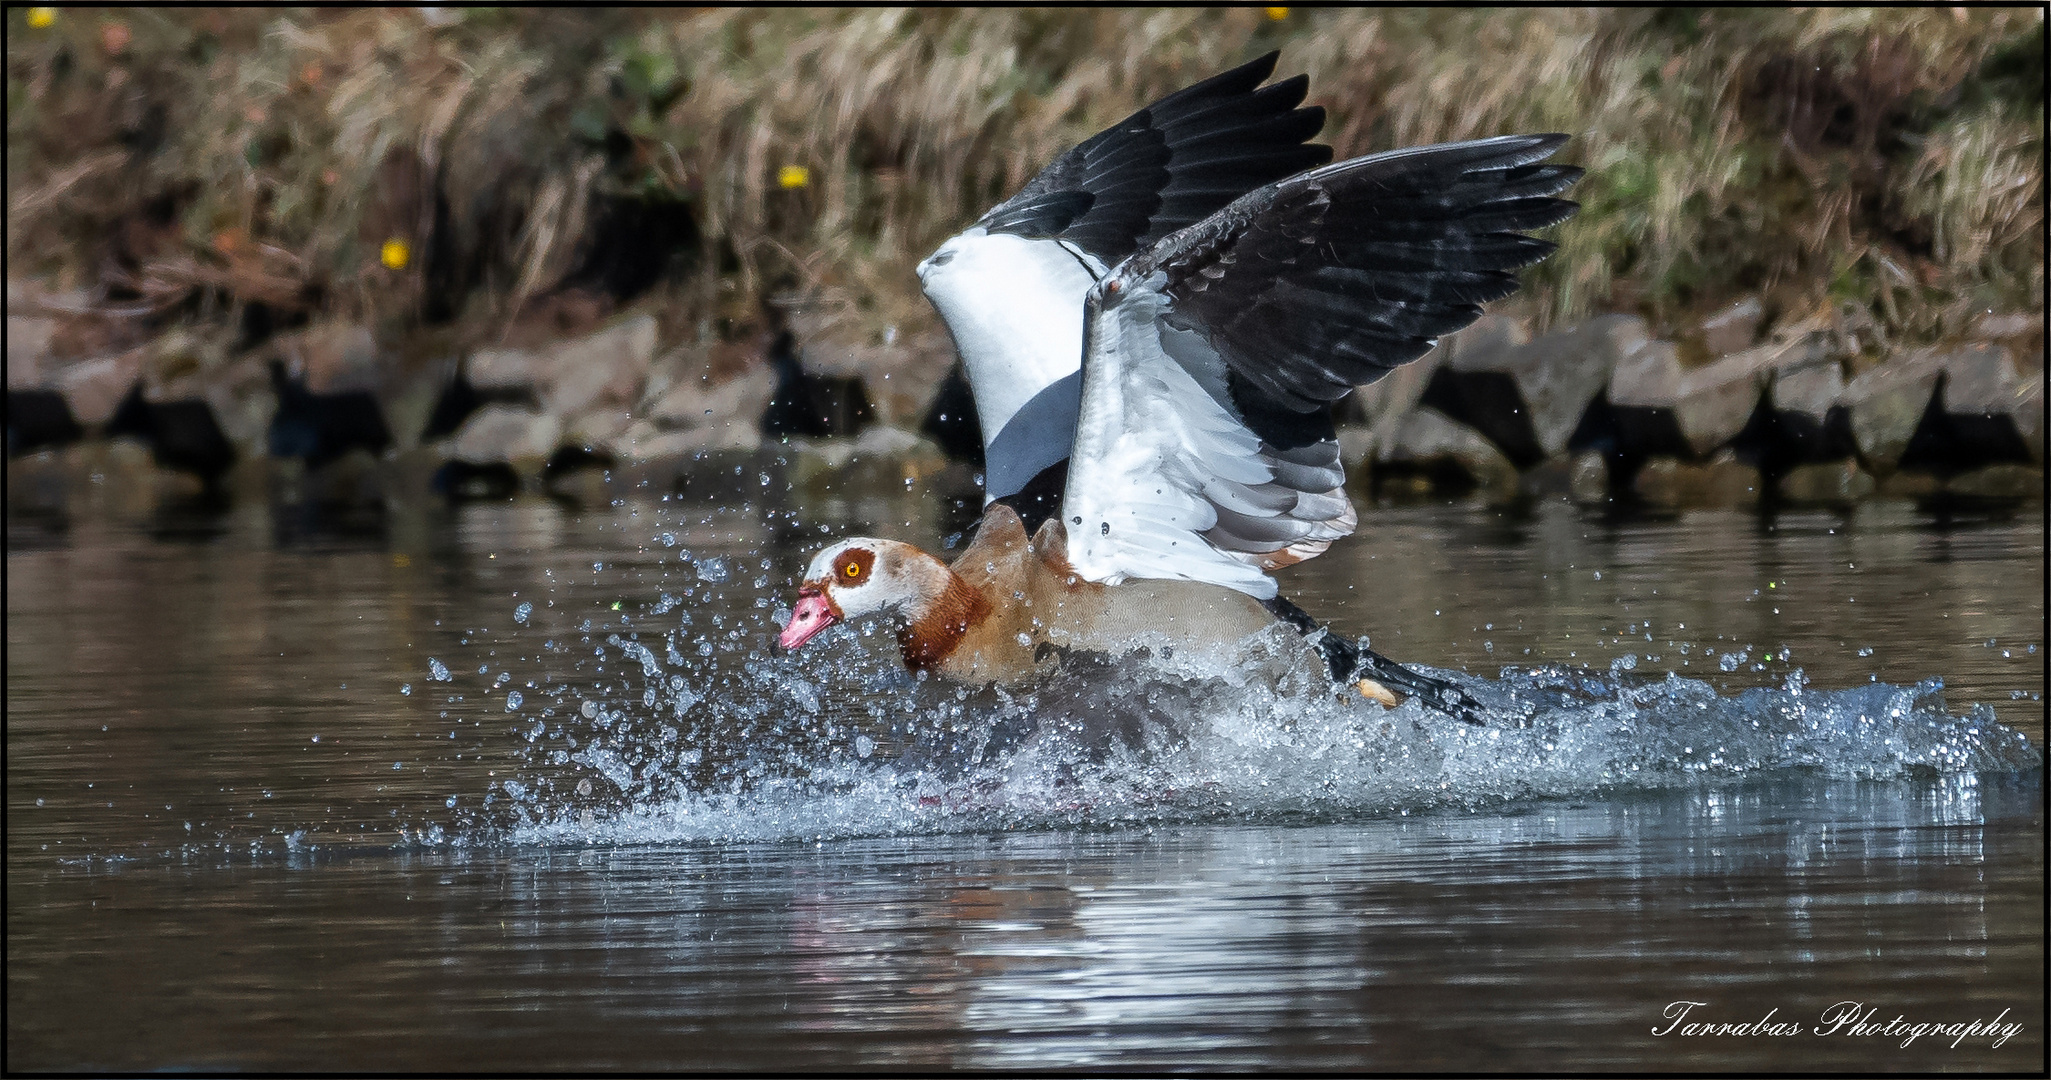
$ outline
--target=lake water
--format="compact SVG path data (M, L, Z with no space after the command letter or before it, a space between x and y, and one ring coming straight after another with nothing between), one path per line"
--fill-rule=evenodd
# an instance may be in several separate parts
M12 1069L731 1069L2043 1070L2045 1037L2043 507L1949 515L1882 501L1846 511L1618 518L1548 503L1521 514L1462 506L1364 508L1360 535L1283 577L1289 596L1383 652L1463 679L1497 714L1488 727L1243 679L1145 679L1114 665L1012 700L906 678L887 632L837 628L793 658L768 649L804 558L832 536L878 531L940 547L952 527L921 491L757 505L651 501L580 510L547 501L343 513L284 507L10 516L7 564L7 1066ZM1689 1034L1697 1022L1752 1025L1745 1034Z

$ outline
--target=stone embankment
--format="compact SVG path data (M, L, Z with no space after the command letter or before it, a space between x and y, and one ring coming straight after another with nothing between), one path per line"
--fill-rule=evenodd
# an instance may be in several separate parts
M64 504L70 491L115 476L161 493L345 501L403 497L502 498L524 491L587 500L688 493L712 499L744 497L770 474L801 489L908 483L950 470L965 481L974 467L948 461L930 436L952 396L941 394L954 354L940 332L861 342L818 312L786 308L780 326L733 342L665 343L655 316L632 312L591 333L533 348L481 347L435 355L381 341L364 326L315 323L242 350L177 329L144 339L90 331L93 319L60 301L10 286L7 335L8 431L11 504ZM1668 341L1635 315L1605 315L1537 336L1517 317L1491 315L1341 405L1341 438L1357 492L1370 497L1461 496L1496 502L1555 496L1582 502L1670 506L1845 503L1872 495L2040 499L2044 483L2044 335L2042 314L1983 317L1962 342L1877 357L1820 319L1765 328L1760 304L1746 300Z
M1488 315L1417 364L1357 394L1358 429L1347 433L1347 456L1373 492L1469 490L1494 501L1560 494L1581 502L1634 502L1657 506L1845 503L1871 495L2036 499L2044 494L2044 343L2042 315L1982 317L1966 342L1868 357L1820 319L1759 333L1759 305L1749 302L1708 321L1681 341L1661 340L1635 315L1604 315L1536 338L1516 319Z

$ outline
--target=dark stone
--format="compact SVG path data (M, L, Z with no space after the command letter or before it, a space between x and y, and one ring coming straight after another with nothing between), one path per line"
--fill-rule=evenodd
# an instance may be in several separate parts
M981 467L985 461L981 429L972 390L960 363L956 363L938 390L921 423L920 433L933 440L948 457Z
M84 433L64 397L56 391L45 389L8 389L6 393L6 437L7 457L12 458L47 447L60 447L78 441Z
M1719 357L1750 348L1757 339L1759 327L1763 317L1763 308L1758 298L1748 297L1704 320L1699 330L1702 343L1708 356Z
M530 407L539 407L531 386L480 388L468 377L469 357L464 355L457 360L453 377L437 398L421 436L422 441L437 439L454 434L473 413L487 404L498 403Z
M2028 464L2037 459L2028 434L2035 432L2041 439L2041 393L2020 377L2003 349L1981 345L1937 358L1937 368L1929 400L1897 462L1899 468L1948 476L2002 463Z
M1565 451L1586 410L1608 384L1618 362L1647 341L1645 323L1635 316L1605 315L1518 346L1505 342L1455 353L1443 362L1425 389L1420 402L1484 434L1518 467L1528 467Z
M147 401L139 381L114 411L103 432L109 438L129 436L144 442L158 466L197 475L209 493L219 492L221 478L237 460L237 452L221 428L211 405L203 399L182 399L158 403Z
M1374 487L1379 495L1389 479L1425 479L1432 490L1453 495L1480 488L1502 498L1514 495L1518 487L1518 470L1497 447L1475 430L1450 419L1428 407L1420 407L1405 415L1395 428L1383 435L1375 458Z
M1838 401L1848 413L1849 425L1861 459L1882 475L1898 468L1928 413L1946 357L1932 349L1896 358L1862 374L1847 384Z
M769 359L779 376L778 390L761 418L762 435L773 439L789 436L825 437L860 434L874 419L874 409L861 377L856 375L819 375L804 371L796 353L794 336L787 330L777 336L769 351Z
M369 391L356 390L325 393L313 393L302 380L289 375L283 362L274 359L269 364L271 383L278 402L268 429L268 446L271 457L303 459L309 469L320 469L353 450L361 449L376 457L390 447L392 442L379 402Z

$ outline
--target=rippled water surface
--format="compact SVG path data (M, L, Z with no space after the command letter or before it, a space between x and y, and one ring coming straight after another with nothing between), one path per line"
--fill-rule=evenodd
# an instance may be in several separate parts
M970 693L906 677L880 627L836 629L793 658L768 643L808 551L854 529L946 545L930 501L907 496L760 509L655 502L581 511L539 502L334 517L289 509L8 522L8 1067L18 1069L1103 1068L2040 1070L2044 1068L2043 510L1942 517L1890 502L1851 511L1613 519L1552 505L1521 515L1465 507L1375 508L1353 540L1284 577L1289 596L1385 653L1461 679L1493 714L1485 728L1338 696L1278 668L1163 674L1128 664L1080 665L1032 695ZM1687 1023L1798 1025L1794 1034L1694 1035L1664 1013L1689 1000ZM1864 1003L1872 1033L1822 1020L1843 1002ZM1907 1033L1979 1020L1993 1033Z

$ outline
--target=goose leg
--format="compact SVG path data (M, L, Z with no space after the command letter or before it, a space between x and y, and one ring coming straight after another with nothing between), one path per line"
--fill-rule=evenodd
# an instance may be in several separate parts
M1327 630L1301 608L1279 595L1262 603L1271 614L1309 639L1322 655L1334 680L1350 683L1366 676L1419 698L1427 705L1467 723L1481 725L1485 723L1480 704L1456 684L1417 673L1393 661Z

